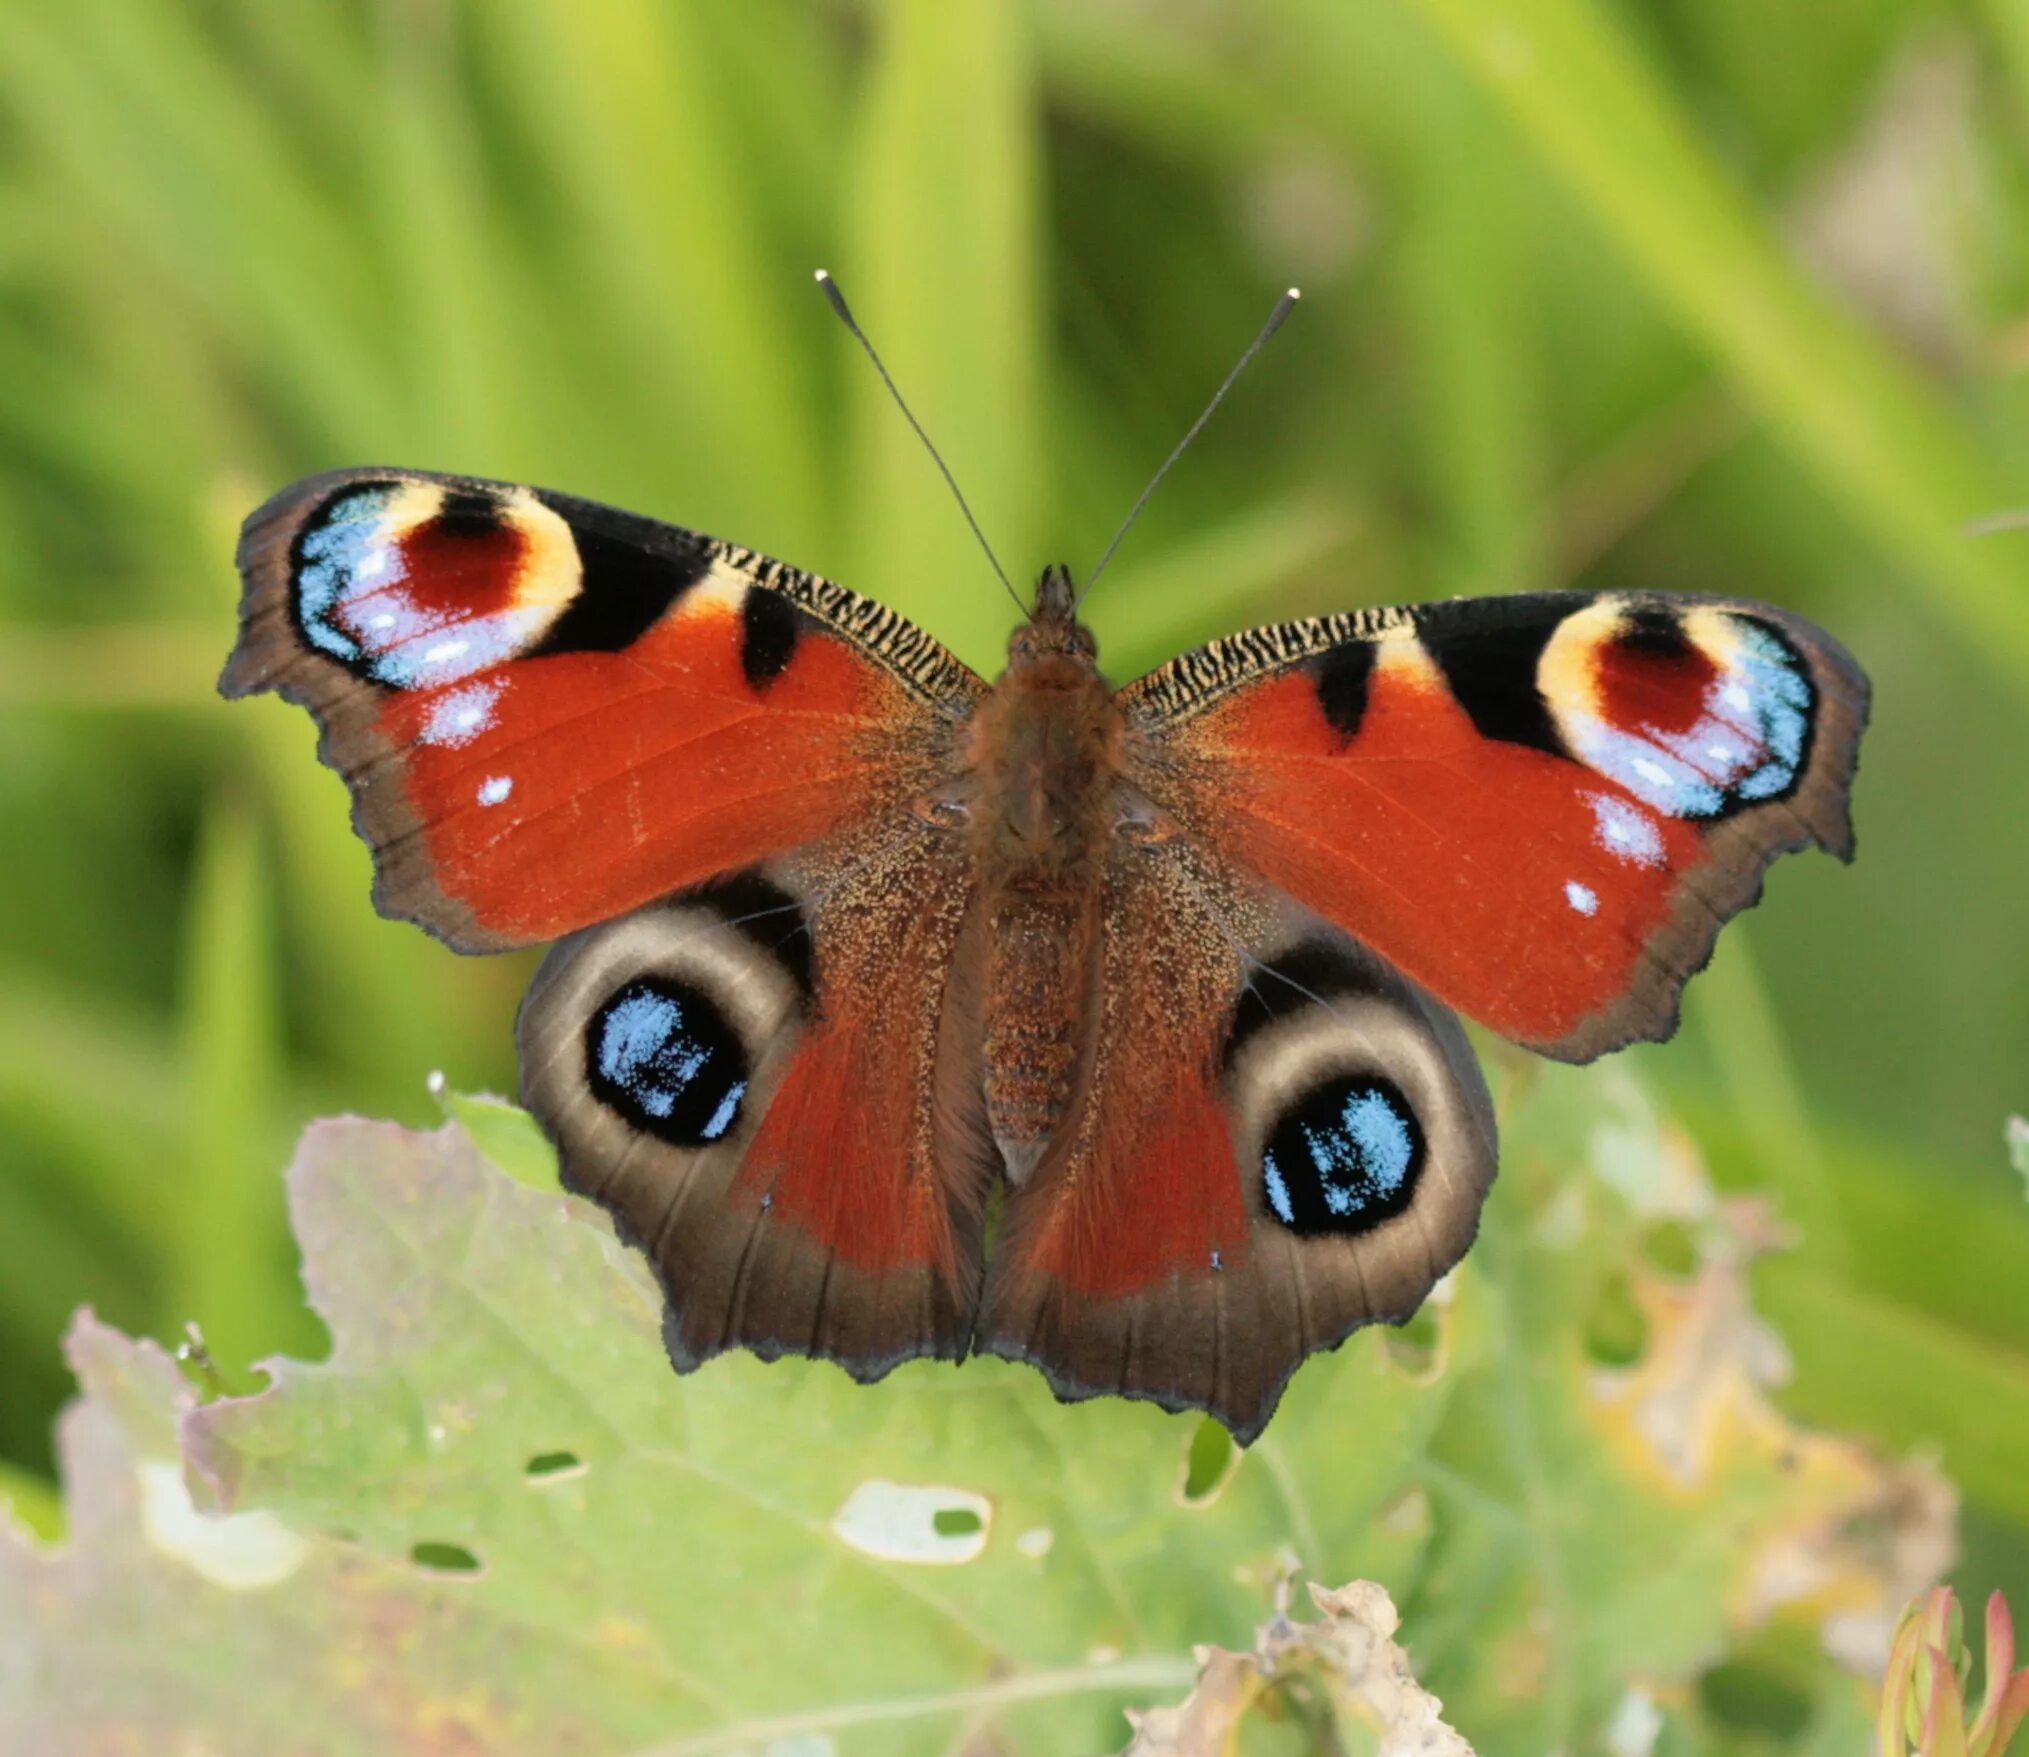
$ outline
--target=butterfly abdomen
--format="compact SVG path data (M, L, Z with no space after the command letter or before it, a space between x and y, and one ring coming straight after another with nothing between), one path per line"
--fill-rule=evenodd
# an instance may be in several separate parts
M1010 887L983 898L991 926L984 998L984 1085L988 1123L1010 1180L1019 1185L1037 1163L1066 1112L1081 1052L1097 929L1098 901L1095 895L1029 893Z

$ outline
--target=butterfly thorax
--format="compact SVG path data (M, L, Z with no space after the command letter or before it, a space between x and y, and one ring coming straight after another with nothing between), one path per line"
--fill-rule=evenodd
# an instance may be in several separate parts
M987 926L982 996L987 1117L1011 1179L1020 1183L1033 1168L1068 1108L1083 1043L1101 922L1102 885L1123 747L1123 720L1099 671L1092 636L1076 620L1066 574L1052 569L1038 588L1036 614L1010 638L1009 665L975 715L968 742L974 786L971 827L980 890L976 904Z

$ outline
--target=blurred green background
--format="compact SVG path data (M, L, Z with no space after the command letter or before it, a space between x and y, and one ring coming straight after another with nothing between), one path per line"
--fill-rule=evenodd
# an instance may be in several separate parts
M276 1175L303 1120L335 1109L429 1120L426 1074L511 1091L511 1021L526 962L461 960L369 910L368 867L305 717L270 700L227 712L211 686L231 637L237 520L286 479L332 465L386 462L534 480L721 533L885 598L990 670L1010 613L929 465L809 283L833 268L1018 576L1061 558L1082 570L1284 285L1306 300L1133 534L1089 611L1116 677L1249 619L1455 594L1602 585L1744 592L1823 620L1872 670L1878 701L1857 794L1860 864L1789 861L1692 990L1681 1035L1627 1057L1687 1120L1725 1183L1774 1190L1799 1242L1759 1271L1758 1297L1794 1354L1797 1415L1937 1456L1966 1494L1964 1585L2029 1587L2029 1210L2002 1128L2029 1099L2029 532L1969 537L1965 522L2029 501L2029 8L2019 0L905 0L856 6L765 0L10 1L0 20L0 1445L31 1501L66 1384L55 1340L74 1304L166 1338L196 1317L224 1365L321 1346L301 1303Z

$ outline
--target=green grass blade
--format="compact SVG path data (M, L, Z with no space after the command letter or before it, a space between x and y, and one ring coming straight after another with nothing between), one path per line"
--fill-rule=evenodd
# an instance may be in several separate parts
M1024 11L1009 0L950 7L941 0L894 0L877 11L878 41L858 129L842 259L829 263L920 420L938 442L1023 601L1042 562L1044 460L1038 175L1031 45ZM837 340L853 403L852 583L923 620L973 665L995 667L1013 613L938 474L874 375L841 331Z
M2018 499L1937 396L1791 264L1743 195L1730 183L1671 94L1596 0L1403 0L1424 16L1451 51L1507 107L1525 142L1564 183L1663 304L1732 376L1766 421L1819 477L1843 507L1957 623L1966 640L2029 689L2029 620L2022 615L2018 563L1963 536L1963 522Z
M1687 1011L1699 1022L1730 1099L1733 1112L1768 1186L1783 1195L1785 1218L1803 1228L1815 1255L1829 1267L1846 1263L1848 1252L1841 1193L1820 1147L1779 1022L1753 957L1746 924L1736 924L1697 983L1687 989Z
M164 1142L163 1186L172 1193L157 1218L170 1243L161 1327L173 1335L187 1318L199 1321L215 1356L230 1371L304 1331L299 1298L286 1267L286 1225L278 1176L284 1141L273 1112L279 1050L267 868L254 816L230 794L215 799L204 823L190 892L185 958L183 1028L189 1093L188 1126L180 1157Z
M383 32L387 106L386 127L376 132L373 191L406 320L395 339L419 429L417 456L442 456L447 468L487 475L510 475L527 468L510 427L513 413L529 407L524 388L500 363L529 356L533 332L510 321L520 268L495 238L489 190L476 172L475 145L465 92L454 76L448 16L419 15Z
M809 266L768 256L743 160L745 134L766 124L770 93L732 88L709 60L694 10L649 0L591 0L568 8L512 0L479 16L477 29L518 90L542 170L561 189L565 205L542 235L563 297L556 316L565 333L595 339L624 398L619 406L660 443L635 449L628 477L597 485L600 492L812 566L823 501L816 456L818 430L805 376L793 370L799 338L819 335L822 313L802 307ZM768 27L761 10L749 8L751 30Z
M370 304L370 286L340 216L297 168L282 132L175 8L131 4L66 11L37 0L14 9L7 54L0 56L0 100L32 141L59 166L72 200L81 201L105 237L109 265L94 281L109 289L155 278L203 313L235 350L268 348L291 362L277 388L334 433L371 434L386 425L378 361L359 345L358 326Z
M66 1169L66 1204L98 1225L119 1231L138 1249L149 1244L154 1214L132 1162L136 1141L176 1136L182 1128L184 1093L170 1045L136 1015L88 1002L29 971L11 966L0 968L0 1104L14 1129L34 1135Z
M1863 1430L1892 1448L1935 1451L1948 1477L1970 1497L2029 1527L2029 1474L2023 1471L2019 1411L2029 1407L2029 1355L1959 1329L1876 1292L1853 1285L1799 1257L1773 1259L1756 1278L1758 1306L1783 1335L1795 1359L1797 1383L1784 1402L1802 1419L1825 1427Z
M1437 516L1424 593L1432 597L1524 590L1547 583L1541 577L1543 499L1534 429L1533 279L1529 272L1528 178L1503 158L1496 126L1475 94L1451 76L1428 80L1410 116L1401 241L1393 275L1397 318L1409 350L1418 488Z

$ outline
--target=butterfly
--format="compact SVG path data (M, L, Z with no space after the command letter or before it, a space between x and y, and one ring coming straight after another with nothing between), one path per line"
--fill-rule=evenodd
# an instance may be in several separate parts
M1865 676L1833 638L1792 612L1732 597L1559 591L1322 615L1215 639L1117 690L1102 677L1066 571L1045 571L992 684L890 608L746 548L569 495L490 480L382 468L317 475L283 490L245 523L240 637L220 683L229 698L271 689L312 711L376 862L376 904L467 953L551 942L517 1022L522 1098L558 1146L565 1184L602 1205L660 1278L670 1359L683 1372L728 1349L826 1357L869 1382L910 1358L991 1354L1034 1364L1065 1401L1113 1393L1211 1413L1244 1445L1260 1434L1297 1365L1372 1321L1403 1322L1468 1248L1497 1165L1494 1108L1454 1009L1530 1050L1575 1063L1675 1029L1680 991L1778 854L1813 844L1850 859L1849 790L1869 700Z

